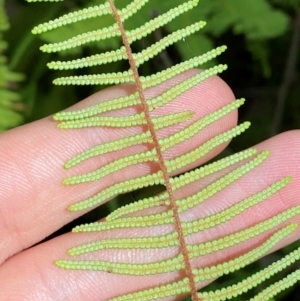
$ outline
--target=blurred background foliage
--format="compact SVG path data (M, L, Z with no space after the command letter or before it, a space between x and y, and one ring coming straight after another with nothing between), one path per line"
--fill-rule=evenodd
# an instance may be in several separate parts
M133 45L135 51L140 50L176 29L203 19L209 23L202 31L170 47L141 69L141 73L147 74L164 69L176 63L223 44L228 45L228 50L218 60L229 65L229 69L221 76L231 86L237 97L245 97L247 101L240 111L240 120L250 120L253 126L241 137L232 142L223 154L229 154L244 149L283 131L300 128L300 0L201 0L197 8L183 16L180 22L173 21L167 26L158 30L152 35ZM61 41L73 36L108 25L112 21L108 18L94 19L85 21L38 36L31 35L31 29L38 24L79 8L103 2L103 0L67 0L60 2L27 4L24 0L0 0L0 131L42 118L70 106L103 87L74 87L70 86L56 87L52 85L52 80L63 75L82 75L82 70L62 71L47 70L46 63L55 60L65 60L86 56L116 48L120 42L114 39L89 44L83 47L65 51L60 53L42 53L38 48L45 43ZM289 246L232 275L224 277L211 285L215 289L238 280L288 253L294 246ZM174 6L173 1L152 0L144 9L126 22L127 29L134 28L155 16ZM67 231L78 222L87 222L105 215L121 203L135 200L148 194L148 190L142 190L120 197L101 210L96 209L53 235ZM90 73L114 71L127 68L123 61L109 66L93 67L83 72ZM295 287L279 295L275 300L299 300L300 289ZM131 0L122 0L120 5L125 6ZM235 299L243 301L245 297Z
M13 127L21 123L23 119L22 116L22 111L24 111L24 106L21 100L20 94L14 91L15 83L19 82L23 77L22 75L11 71L8 66L7 59L4 53L8 45L5 41L3 37L3 33L9 29L9 25L3 0L1 0L0 3L0 131L10 127Z

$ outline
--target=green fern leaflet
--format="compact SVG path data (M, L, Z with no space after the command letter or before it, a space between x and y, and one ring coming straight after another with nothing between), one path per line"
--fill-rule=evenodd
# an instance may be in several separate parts
M128 84L134 87L126 96L108 100L84 109L57 113L54 117L61 129L77 129L97 127L121 129L140 129L136 133L97 145L77 155L66 162L65 168L70 169L88 160L111 153L132 149L131 155L123 156L93 171L68 177L63 181L63 185L81 185L85 183L103 181L121 171L151 163L157 167L132 178L124 179L111 184L97 193L70 206L69 211L90 210L123 193L159 184L165 186L165 191L157 195L142 199L118 209L110 214L105 221L76 226L72 232L99 232L127 229L139 229L139 233L159 227L165 230L158 235L144 235L105 239L70 248L68 255L72 258L59 260L55 263L63 269L97 271L137 277L141 282L146 276L174 273L181 276L162 284L142 290L111 298L110 301L156 300L190 294L193 300L219 301L229 299L246 292L299 259L299 249L272 265L232 286L209 292L197 292L199 285L240 269L263 256L281 241L297 229L297 224L287 221L300 213L299 205L255 225L219 238L198 243L191 243L192 235L223 225L264 201L286 187L291 180L288 176L220 211L201 218L185 219L194 208L200 208L206 201L220 193L267 160L269 152L249 149L175 177L183 168L187 169L217 147L227 142L247 129L251 123L246 122L210 138L204 143L172 159L165 155L167 151L183 143L189 142L201 131L237 109L244 103L244 99L238 99L196 121L193 110L182 110L162 115L156 113L158 109L169 105L174 99L207 79L224 71L228 66L220 64L194 75L154 97L147 97L147 89L167 81L173 77L207 62L220 55L227 47L222 46L154 74L141 76L138 70L141 66L173 44L200 30L206 25L202 20L170 33L140 52L134 53L132 44L143 39L158 29L173 21L180 23L180 17L198 5L198 0L182 1L172 8L134 29L126 29L126 21L145 7L151 7L151 0L114 1L108 0L96 5L72 12L33 28L33 34L39 34L91 19L100 24L99 19L109 17L112 23L102 28L77 35L62 41L43 45L40 49L45 52L60 52L113 38L120 39L120 48L102 53L69 61L54 61L49 63L49 68L63 70L88 68L126 60L130 67L117 73L91 74L63 77L53 80L56 85L91 85ZM86 260L83 255L104 250L125 250L129 252L167 250L171 248L178 250L175 255L160 261L138 263L99 259ZM260 235L265 238L262 244L227 261L199 267L200 259L250 240ZM300 279L297 271L255 296L250 300L268 300ZM201 182L220 172L221 176L203 187ZM128 115L115 114L124 109L131 109ZM174 124L179 129L175 132L165 131ZM169 134L160 137L160 129ZM188 195L182 193L183 188L189 191ZM201 187L196 192L192 187Z

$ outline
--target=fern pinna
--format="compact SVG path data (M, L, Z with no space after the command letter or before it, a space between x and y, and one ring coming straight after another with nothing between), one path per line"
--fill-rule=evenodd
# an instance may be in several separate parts
M100 181L122 170L150 162L156 167L137 177L113 183L97 193L69 207L70 211L89 210L108 201L115 196L141 188L161 184L166 190L157 195L139 200L122 207L113 212L103 221L77 226L72 232L101 232L116 229L140 229L127 237L101 239L69 249L68 256L77 256L77 259L58 260L56 264L60 267L71 270L87 270L135 276L138 281L143 281L143 277L178 272L177 276L165 283L110 298L115 301L140 300L146 301L189 295L195 300L215 301L229 299L246 292L299 259L300 250L295 251L272 265L234 285L214 291L198 292L197 287L204 282L208 282L246 266L266 254L281 240L296 230L297 224L286 221L300 213L300 206L295 207L253 226L219 238L195 244L189 238L195 233L203 232L228 222L250 208L262 202L283 188L291 181L290 177L283 178L261 191L252 194L233 206L199 219L186 220L186 213L218 194L266 160L270 152L249 149L187 172L179 176L173 176L184 168L188 168L216 147L229 141L249 127L248 121L219 134L197 147L175 158L166 157L165 152L193 138L200 131L237 109L245 102L240 98L196 121L193 111L185 110L156 116L157 109L164 106L196 85L226 69L226 65L217 65L194 75L154 97L147 97L146 90L183 72L207 62L222 53L227 48L223 46L149 76L139 76L139 67L171 45L200 30L206 23L202 21L174 31L140 52L134 53L131 46L133 42L140 40L174 20L178 22L180 16L198 5L198 0L183 1L165 12L135 29L127 30L125 21L138 13L143 6L151 5L152 0L132 0L124 5L124 1L105 0L96 5L69 13L34 28L32 33L39 34L91 19L100 24L100 18L111 16L111 25L81 34L60 42L43 45L40 50L47 52L59 52L116 37L121 39L121 46L117 49L69 61L57 61L49 63L50 68L60 70L80 69L125 60L129 62L129 70L116 73L94 74L57 78L54 83L60 85L101 85L126 83L135 87L125 96L104 101L98 104L76 111L58 112L54 117L60 129L77 129L90 127L125 128L140 128L139 132L95 146L72 158L64 165L67 170L95 157L132 148L134 153L118 158L96 170L66 178L63 183L69 185ZM101 250L139 250L146 249L150 252L171 248L178 250L174 256L161 261L138 263L101 260ZM230 260L207 266L199 266L199 258L210 255L264 234L266 238L262 244ZM300 279L297 271L262 291L250 300L267 300ZM155 227L166 227L159 235L143 236L143 229L151 229ZM173 125L180 125L179 130L170 133L166 129L162 138L160 131ZM98 260L86 260L83 255L98 251ZM215 179L197 191L193 191L195 186L201 187L201 181L211 177ZM118 112L131 107L136 112L121 116ZM182 194L182 188L188 188L190 195ZM218 179L214 175L218 172L222 175ZM135 147L144 145L144 151Z

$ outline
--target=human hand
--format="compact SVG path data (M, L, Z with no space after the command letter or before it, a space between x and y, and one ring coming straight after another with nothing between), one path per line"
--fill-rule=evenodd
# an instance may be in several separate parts
M122 276L104 272L68 271L59 268L54 264L55 260L66 257L66 251L72 247L92 240L114 236L120 237L128 230L112 231L112 233L76 234L69 233L55 238L41 244L37 244L46 237L82 214L69 212L66 207L91 195L111 184L149 172L151 165L145 163L134 169L123 170L106 180L100 182L71 186L63 186L60 182L70 174L61 167L69 158L86 149L114 137L118 137L133 130L102 129L98 128L68 131L58 130L54 121L49 117L42 120L11 130L0 135L0 265L0 301L25 301L76 300L80 301L105 300L115 296L134 291L174 279L175 273L157 275L139 279L135 276ZM254 147L259 150L269 149L271 153L267 161L223 192L222 203L218 197L211 198L201 208L201 212L192 212L194 216L204 216L220 210L288 175L292 176L292 182L278 193L262 203L236 218L230 223L198 235L198 240L218 237L252 225L298 204L300 191L300 146L299 131L291 131L274 137ZM195 118L199 118L233 100L234 96L226 84L219 77L212 77L175 100L167 109L174 110L178 108L191 109L196 112ZM208 127L193 139L189 146L194 147L220 132L233 127L236 123L237 116L235 112ZM127 262L146 259L152 261L164 258L170 253L159 249L152 253L148 250L138 251L120 251L111 253L114 258ZM107 99L122 95L130 88L123 86L117 86L96 94L75 106L82 107ZM115 155L106 155L100 158L96 158L77 168L80 173L94 168L95 164L101 166L112 160L116 159ZM219 259L228 259L242 251L237 247L222 251ZM276 249L300 238L300 232L296 231L277 245ZM221 151L224 146L217 148L197 163L202 164ZM176 147L166 154L171 157L183 152L182 147ZM255 238L244 244L249 249L261 240ZM165 84L149 91L150 94L166 88ZM172 84L188 75L184 74L172 80ZM201 261L201 267L210 259L205 256ZM152 235L162 230L157 227L151 230ZM107 252L103 252L103 259L108 258ZM299 223L299 217L292 220ZM95 255L88 256L95 259Z

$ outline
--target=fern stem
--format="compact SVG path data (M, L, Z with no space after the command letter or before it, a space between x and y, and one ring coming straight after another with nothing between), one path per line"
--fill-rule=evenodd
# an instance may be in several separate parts
M152 120L150 115L150 111L148 106L144 92L143 87L134 58L126 32L119 14L113 0L108 0L111 6L112 12L120 30L123 42L127 53L130 66L133 73L134 78L137 91L139 95L149 130L153 139L153 144L156 151L158 157L158 161L160 168L162 172L164 181L169 198L172 211L174 216L176 231L178 232L178 236L180 245L180 250L183 256L184 265L186 274L189 280L189 284L191 291L191 296L194 301L200 301L198 297L197 291L196 284L194 280L193 272L191 264L189 257L186 243L183 231L177 206L172 187L168 173L167 167L164 160L162 150L160 146L158 137Z

